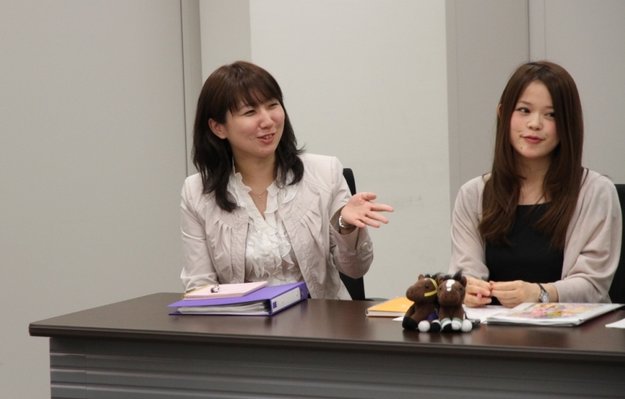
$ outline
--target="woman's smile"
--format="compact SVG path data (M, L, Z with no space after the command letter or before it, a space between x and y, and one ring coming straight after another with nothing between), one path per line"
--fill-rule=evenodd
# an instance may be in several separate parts
M257 138L264 144L269 145L273 143L275 137L275 133L269 133L271 134L266 134L259 137Z
M523 139L530 144L537 144L541 143L544 139L540 137L532 135L530 136L522 136Z

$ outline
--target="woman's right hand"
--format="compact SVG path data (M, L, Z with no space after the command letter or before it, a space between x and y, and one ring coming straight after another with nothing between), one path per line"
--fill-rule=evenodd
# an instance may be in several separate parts
M363 228L367 226L378 228L382 224L387 224L388 220L381 212L393 212L393 208L389 205L375 202L376 194L371 192L362 192L353 195L345 206L341 209L341 215L344 221L349 224L359 228Z
M465 292L464 304L470 307L478 307L487 305L492 302L491 295L491 287L489 282L469 276L467 276L467 284Z

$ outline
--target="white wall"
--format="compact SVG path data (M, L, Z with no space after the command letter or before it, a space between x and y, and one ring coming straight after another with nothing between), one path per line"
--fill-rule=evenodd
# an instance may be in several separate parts
M250 40L250 19L249 0L232 0L228 1L216 0L203 0L199 1L200 12L201 28L201 44L202 76L204 81L211 72L220 66L236 60L249 60L251 55Z
M503 89L510 75L517 66L529 59L528 24L528 1L510 0L447 0L447 44L448 64L450 167L450 194L453 200L460 186L469 179L487 172L492 166L496 118L496 107Z
M182 290L179 278L181 260L178 227L179 190L185 175L185 122L180 2L166 1L57 1L4 1L0 3L0 119L2 127L0 142L0 299L3 309L0 349L0 398L41 398L50 397L48 339L28 336L29 322L155 292Z
M468 179L482 173L490 167L494 142L495 115L494 109L508 77L520 63L532 60L548 59L562 64L576 80L582 101L585 123L584 165L611 177L616 182L625 182L625 163L622 159L625 152L625 121L621 116L625 103L625 73L625 3L621 0L608 0L597 2L585 0L447 0L448 57L449 77L449 117L451 189L452 199L461 184Z
M584 114L585 132L584 165L607 175L618 183L625 183L625 120L622 115L625 107L625 4L622 0L605 0L596 2L587 0L530 0L531 14L535 23L531 24L532 51L531 55L532 59L550 59L563 65L571 74L576 81L581 98Z
M446 270L448 257L449 183L447 118L445 8L444 2L416 1L332 1L252 0L250 4L251 44L251 59L271 71L284 89L286 105L299 140L309 152L335 155L355 172L358 191L378 192L379 201L394 205L395 211L390 217L391 223L378 230L371 229L375 248L375 262L365 278L368 296L386 297L403 292L420 271Z
M200 2L202 15L202 36L203 63L210 63L211 69L202 68L205 77L216 67L239 58L250 60L268 69L278 80L285 94L285 102L299 141L310 152L337 155L344 165L354 169L358 190L378 192L380 201L392 204L395 208L390 224L372 232L376 252L374 265L366 277L367 295L387 297L403 291L419 272L433 272L447 269L449 212L449 177L447 121L445 4L441 2L417 1L344 1L238 0L223 8L224 0L205 0ZM232 27L249 23L249 45L245 40L248 29L242 26L240 36L225 53L233 57L229 60L223 58L217 38L232 34ZM231 7L236 7L239 12L233 13ZM206 36L209 29L215 36Z

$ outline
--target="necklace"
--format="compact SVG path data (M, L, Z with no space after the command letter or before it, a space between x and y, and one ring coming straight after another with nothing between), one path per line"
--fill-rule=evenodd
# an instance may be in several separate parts
M250 190L249 193L253 198L261 199L266 195L268 191L266 190L265 190L261 193L254 193L254 192Z

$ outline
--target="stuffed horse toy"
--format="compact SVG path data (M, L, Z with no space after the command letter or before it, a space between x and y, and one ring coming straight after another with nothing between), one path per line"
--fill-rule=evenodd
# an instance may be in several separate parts
M468 332L472 330L473 326L472 322L466 318L463 304L467 282L466 278L460 271L452 276L447 275L439 277L437 292L437 298L439 306L438 313L442 332Z
M409 330L418 330L422 332L432 331L436 332L440 331L440 324L438 321L438 315L437 292L438 284L435 277L432 277L428 274L424 275L420 274L417 281L406 290L406 297L414 302L405 313L402 323L403 328Z

